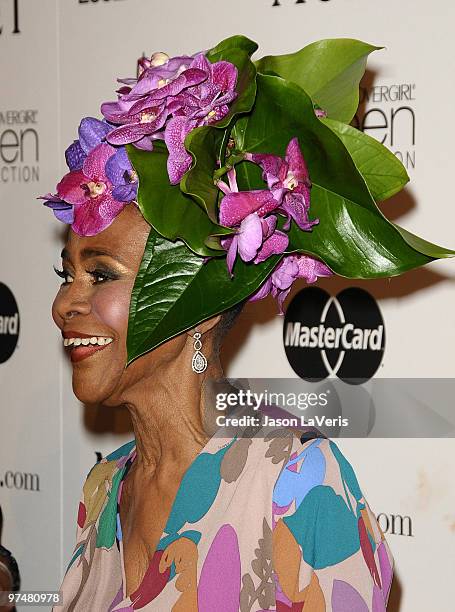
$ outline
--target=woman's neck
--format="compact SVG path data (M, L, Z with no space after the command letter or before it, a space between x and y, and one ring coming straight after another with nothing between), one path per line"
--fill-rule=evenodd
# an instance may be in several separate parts
M184 350L176 359L167 362L142 377L122 394L124 403L130 412L136 443L135 471L152 474L158 471L163 472L173 471L176 465L185 470L216 430L215 420L217 413L215 406L215 396L220 387L228 383L220 383L224 375L219 359L210 359L206 372L199 374L193 372L190 365L192 357Z

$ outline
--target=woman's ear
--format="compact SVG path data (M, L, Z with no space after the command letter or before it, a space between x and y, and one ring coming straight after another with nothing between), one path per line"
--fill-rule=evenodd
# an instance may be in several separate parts
M189 329L186 333L191 336L193 336L195 332L199 332L202 335L209 331L213 328L219 323L221 319L221 315L220 314L213 317L202 322L193 328Z

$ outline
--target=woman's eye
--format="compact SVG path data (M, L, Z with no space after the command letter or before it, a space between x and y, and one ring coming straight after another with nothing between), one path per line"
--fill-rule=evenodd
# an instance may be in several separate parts
M63 284L61 285L66 285L72 283L73 279L67 270L63 269L61 270L57 269L54 265L54 270L58 276L64 280Z
M92 275L95 280L97 283L106 281L107 279L106 275L105 275L101 273L96 273Z
M93 278L95 283L102 283L109 280L113 280L113 275L101 270L94 270L92 271L88 271L88 272L92 277Z

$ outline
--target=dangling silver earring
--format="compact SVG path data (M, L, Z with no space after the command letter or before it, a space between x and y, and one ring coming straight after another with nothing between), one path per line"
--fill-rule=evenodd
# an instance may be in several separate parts
M207 367L207 360L201 351L202 345L200 338L201 338L201 334L199 332L195 332L193 336L194 340L193 347L195 352L192 359L192 369L194 372L199 374L204 372Z

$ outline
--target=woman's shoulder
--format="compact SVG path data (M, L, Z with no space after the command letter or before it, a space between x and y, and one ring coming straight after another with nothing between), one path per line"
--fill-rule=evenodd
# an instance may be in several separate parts
M114 461L118 462L120 460L129 456L135 447L136 443L135 438L122 445L113 451L108 454L94 465L95 468L97 465Z
M86 480L90 478L94 479L109 471L110 470L122 467L127 459L131 454L136 444L136 440L134 439L126 443L125 443L98 461L92 466L87 475Z
M118 487L125 463L130 456L135 446L135 438L133 440L121 446L93 465L86 477L83 488L79 506L78 519L78 528L83 529L96 522L111 492Z
M273 543L275 568L282 587L291 601L298 601L305 591L307 599L324 602L345 600L350 596L355 603L351 609L368 610L373 609L384 610L391 584L393 558L375 517L364 496L353 468L334 441L326 438L306 440L300 447L294 445L290 457L277 478L273 493ZM300 573L289 571L294 558L299 560Z
M278 476L274 487L273 502L282 508L294 502L297 509L308 496L307 504L310 500L318 500L318 505L325 498L341 496L349 507L357 514L365 506L365 500L354 469L337 444L332 440L317 434L308 436L304 435L300 438L294 435L289 456Z

